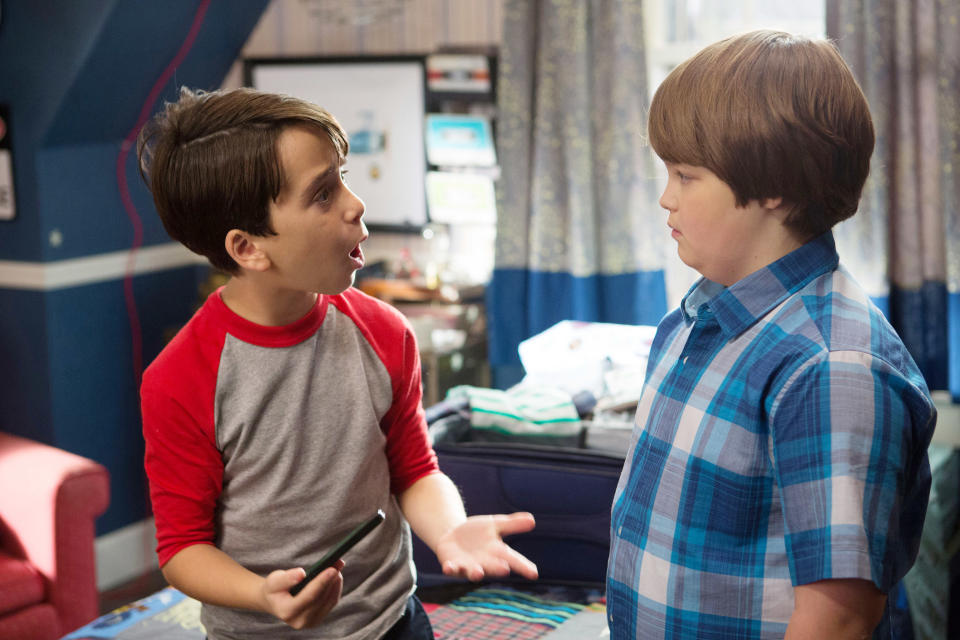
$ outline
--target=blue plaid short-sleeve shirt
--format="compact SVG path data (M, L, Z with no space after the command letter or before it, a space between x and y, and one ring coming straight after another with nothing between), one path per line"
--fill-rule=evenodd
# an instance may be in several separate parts
M701 279L659 326L650 357L632 441L614 500L606 601L612 638L782 638L793 609L793 586L830 578L864 578L887 592L910 568L918 548L931 478L926 452L937 416L922 376L893 329L839 262L832 236L829 232L727 288Z

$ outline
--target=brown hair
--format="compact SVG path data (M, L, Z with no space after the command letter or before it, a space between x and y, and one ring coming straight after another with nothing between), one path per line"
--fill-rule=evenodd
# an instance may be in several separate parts
M247 88L210 92L182 88L178 102L168 104L141 131L137 142L141 175L151 191L161 220L169 235L225 272L236 273L239 267L224 248L226 233L235 228L258 236L273 235L269 217L269 203L276 200L285 184L276 141L288 126L306 124L328 135L342 160L349 150L346 134L331 114L316 105L294 97L262 92Z
M673 70L655 92L648 120L649 139L654 150L664 161L708 168L731 188L740 207L751 201L781 197L791 209L785 223L803 237L814 237L855 213L867 175L874 144L874 131L866 98L835 46L830 42L764 29L725 39L705 48Z

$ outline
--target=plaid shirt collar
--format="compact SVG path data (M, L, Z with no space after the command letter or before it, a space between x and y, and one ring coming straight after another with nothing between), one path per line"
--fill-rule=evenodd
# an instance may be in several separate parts
M832 232L828 231L779 259L727 287L701 277L691 288L682 300L681 307L684 318L688 323L695 322L704 311L715 317L727 339L735 338L789 296L817 277L838 268L839 260Z

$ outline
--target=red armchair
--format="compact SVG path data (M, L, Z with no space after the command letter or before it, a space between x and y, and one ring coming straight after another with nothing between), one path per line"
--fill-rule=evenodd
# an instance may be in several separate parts
M99 614L94 542L96 517L106 510L109 500L109 477L106 468L94 461L32 440L0 433L0 640L53 640L87 623Z

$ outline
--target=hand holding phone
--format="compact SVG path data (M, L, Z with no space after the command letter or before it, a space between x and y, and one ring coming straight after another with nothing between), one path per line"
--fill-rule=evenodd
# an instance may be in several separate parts
M379 509L371 518L359 525L349 533L332 549L307 570L306 576L289 590L290 595L295 596L314 578L327 568L333 565L337 560L386 519L383 511Z

